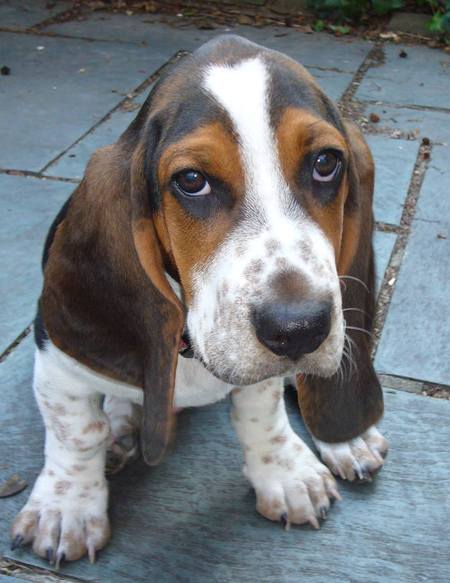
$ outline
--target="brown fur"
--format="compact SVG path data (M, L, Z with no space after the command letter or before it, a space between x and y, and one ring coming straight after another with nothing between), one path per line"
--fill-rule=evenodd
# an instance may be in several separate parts
M302 375L297 375L298 400L305 422L314 436L326 442L342 442L358 436L379 420L383 412L383 400L381 388L370 357L370 339L367 333L348 329L347 333L354 342L353 355L355 366L351 373L348 367L344 368L342 376L337 374L328 379L310 376L305 380ZM374 177L373 161L369 150L356 126L346 124L351 155L350 180L349 189L353 188L357 190L348 194L352 197L352 205L345 209L343 234L340 252L337 262L339 274L352 276L362 280L362 284L350 279L344 279L343 302L344 315L348 326L361 328L371 332L375 298L374 259L372 244L373 219L372 208ZM356 197L358 205L353 204Z

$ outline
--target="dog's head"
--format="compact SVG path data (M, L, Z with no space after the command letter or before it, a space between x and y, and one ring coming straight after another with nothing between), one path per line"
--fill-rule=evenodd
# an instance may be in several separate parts
M230 383L243 386L273 376L300 372L328 377L338 369L345 340L339 278L351 262L358 241L357 176L350 140L339 114L304 68L285 56L231 35L211 41L176 65L157 84L132 124L115 145L96 154L60 228L50 254L61 259L50 263L44 296L45 323L56 344L99 370L145 386L148 433L161 426L160 450L167 441L177 351L183 326L187 326L195 353L213 374ZM48 298L57 298L67 306L67 296L72 297L65 321L53 314L61 308ZM169 287L167 273L177 282L178 299ZM69 273L66 262L69 254L78 267ZM80 288L83 277L90 277L90 287ZM146 458L157 459L156 448Z
M205 45L177 67L153 91L146 124L146 168L159 240L181 285L190 337L196 354L213 374L228 382L240 385L254 383L271 376L299 372L330 376L339 367L344 337L338 265L348 242L343 241L344 209L349 200L352 159L345 131L336 110L303 67L284 56L235 37L221 37Z

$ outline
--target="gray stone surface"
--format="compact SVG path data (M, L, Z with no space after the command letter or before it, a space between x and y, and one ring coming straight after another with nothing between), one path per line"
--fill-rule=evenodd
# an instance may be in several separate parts
M450 55L440 51L421 46L408 46L392 44L385 44L383 48L386 60L382 65L370 68L367 72L356 94L356 99L381 101L389 103L417 105L450 109L449 97L450 93ZM399 55L402 50L406 52L408 56L402 59Z
M72 2L66 1L49 2L48 0L0 0L0 28L6 27L23 28L28 28L57 15L72 6Z
M141 14L126 15L101 12L94 12L87 15L86 19L81 21L73 20L48 26L45 30L54 33L106 41L125 43L134 43L147 46L149 50L161 51L163 49L175 52L182 49L187 50L193 50L198 46L209 39L228 30L226 27L219 27L213 30L199 30L191 26L183 27L178 26L182 19L172 18L176 26L165 23L158 22L158 18L151 15Z
M42 281L40 262L46 234L53 219L69 194L74 188L74 184L6 175L0 173L0 214L2 218L2 227L0 231L0 247L2 251L0 258L0 286L2 298L0 313L0 353L5 350L33 319Z
M407 193L418 151L419 145L417 141L391 139L385 136L365 135L375 161L375 187L374 210L376 220L396 225L400 224L404 201Z
M314 68L316 67L308 67L309 72L315 77L323 90L330 98L336 102L341 98L344 92L351 83L353 76L351 73L338 72L329 70Z
M263 581L281 583L303 580L314 583L345 581L380 583L448 583L450 572L447 556L450 527L449 487L450 459L448 455L450 403L390 390L385 392L386 412L382 427L391 444L391 450L384 469L372 484L363 486L340 484L343 502L335 504L320 531L295 526L289 532L259 516L255 510L255 498L241 472L241 454L229 420L227 402L180 413L178 423L177 438L174 450L159 467L149 468L140 463L130 466L111 480L111 512L113 539L93 566L85 560L64 566L61 573L91 580L119 583L158 581L209 582ZM10 429L0 434L1 475L19 474L32 483L42 463L43 429L31 392L32 344L28 339L0 366L3 420ZM7 528L0 530L0 549L8 557L30 564L46 566L26 549L9 552ZM5 525L11 520L29 495L29 489L16 496L1 501ZM292 396L288 392L290 414L295 427L308 441Z
M380 121L377 125L378 128L389 128L406 132L410 132L419 138L428 137L434 142L450 144L450 112L434 111L408 108L404 107L396 107L384 104L368 104L365 108L365 113L368 117L371 112L378 114Z
M450 303L450 199L448 195L448 170L450 166L450 148L436 147L433 151L429 170L425 178L417 208L416 215L384 329L382 335L376 358L376 368L381 372L450 385Z
M136 14L125 18L121 15L94 13L85 21L80 22L72 21L50 26L47 30L58 33L113 41L145 43L152 49L170 46L171 48L192 50L210 38L223 33L239 34L253 41L284 52L306 66L340 70L352 73L356 71L372 45L370 42L350 39L338 39L326 34L304 34L292 29L276 27L264 28L253 28L248 26L218 27L214 30L200 31L189 27L179 28L162 23L154 23L154 17Z
M21 578L20 579L16 577L12 576L9 576L0 574L0 583L25 583L25 580Z
M388 30L399 32L405 32L424 36L433 37L432 33L428 30L427 24L431 17L431 15L415 13L399 12L395 12L387 25Z
M111 116L65 153L63 157L59 158L55 163L51 165L45 173L46 175L77 179L82 179L88 161L93 152L98 148L115 142L136 116L139 110L128 111L121 109L117 109ZM149 93L147 89L145 93Z
M0 94L0 133L3 143L9 146L0 148L0 168L11 168L38 171L59 153L70 145L104 116L129 92L135 88L171 57L173 53L168 47L159 49L143 47L122 43L113 44L105 42L94 43L82 40L41 37L20 34L0 33L0 52L3 62L11 67L11 75L2 78L2 90ZM45 47L41 51L36 47Z
M397 235L393 233L376 231L375 230L373 242L375 254L376 276L376 289L378 293L381 286L385 272L388 266L391 255L396 241Z

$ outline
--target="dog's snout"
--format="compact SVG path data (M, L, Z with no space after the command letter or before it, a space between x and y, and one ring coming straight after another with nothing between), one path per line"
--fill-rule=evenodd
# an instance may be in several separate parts
M331 302L308 300L285 303L286 302L273 302L265 303L258 307L253 308L251 316L258 340L273 353L279 356L286 356L293 361L297 361L301 355L313 352L319 347L329 334L331 325Z

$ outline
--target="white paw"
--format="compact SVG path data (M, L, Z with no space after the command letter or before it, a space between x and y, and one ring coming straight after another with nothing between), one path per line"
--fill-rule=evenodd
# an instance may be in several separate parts
M323 465L297 436L294 434L275 450L252 452L251 450L246 452L246 464L244 468L244 473L255 489L257 500L257 511L268 519L276 521L284 521L288 527L290 523L300 524L309 523L315 528L319 528L318 518L325 519L332 500L340 498L335 481L327 468Z
M108 496L106 480L102 477L87 477L83 472L83 463L74 465L71 472L72 476L58 476L56 469L44 468L38 478L28 501L16 518L11 527L12 549L31 542L34 553L58 566L65 560L71 561L79 559L87 553L91 562L95 560L95 551L105 546L110 537L110 529L107 514L107 500Z
M374 425L360 436L347 442L337 443L333 444L324 442L314 438L314 442L320 454L321 458L334 474L344 479L351 481L357 480L364 481L370 481L372 474L381 468L388 450L388 443Z

